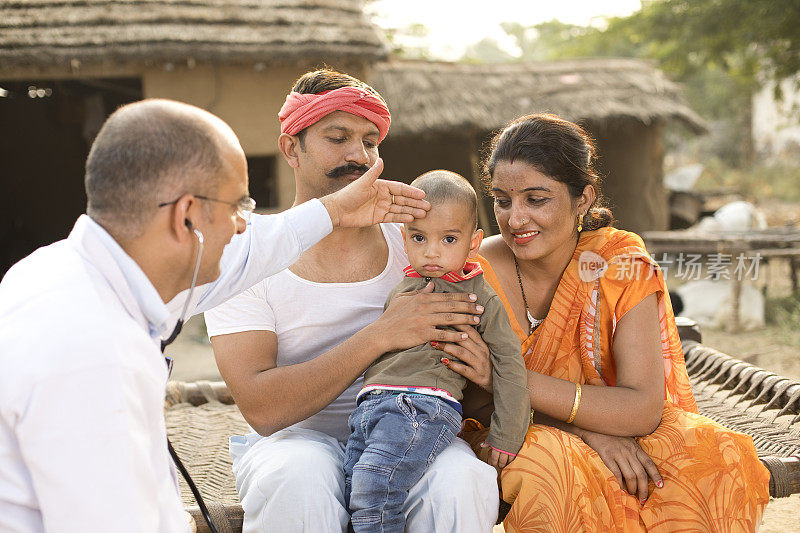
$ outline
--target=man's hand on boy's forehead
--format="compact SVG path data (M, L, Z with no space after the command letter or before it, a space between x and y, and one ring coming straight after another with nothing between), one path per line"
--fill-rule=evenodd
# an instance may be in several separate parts
M383 161L379 157L373 166L359 178L337 192L322 198L322 202L328 210L334 226L347 227L362 227L384 222L410 222L417 218L424 218L431 205L424 200L425 194L422 190L400 182L377 179L383 169Z

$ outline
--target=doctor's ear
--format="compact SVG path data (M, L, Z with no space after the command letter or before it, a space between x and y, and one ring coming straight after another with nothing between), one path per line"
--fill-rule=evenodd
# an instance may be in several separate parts
M179 240L183 240L191 237L194 226L191 219L202 215L197 211L199 204L191 194L184 194L176 201L170 211L170 215L169 224L174 237Z

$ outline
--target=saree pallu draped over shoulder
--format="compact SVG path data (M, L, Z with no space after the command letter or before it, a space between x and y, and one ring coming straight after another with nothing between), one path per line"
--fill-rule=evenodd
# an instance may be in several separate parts
M730 430L698 414L688 378L670 301L659 266L649 257L638 235L611 228L582 233L574 255L563 275L545 321L528 337L516 321L500 284L488 261L482 260L485 277L505 304L513 327L522 340L522 352L527 369L585 385L616 386L616 368L611 347L617 321L650 294L657 293L665 379L662 421L654 433L637 439L641 447L651 457L665 481L661 489L650 483L649 496L644 505L622 488L595 451L576 436L548 426L532 423L517 458L501 472L502 498L513 505L504 522L505 532L584 531L623 532L646 531L755 531L759 525L768 499L769 472L760 462L750 437ZM462 433L477 452L486 430L468 420Z

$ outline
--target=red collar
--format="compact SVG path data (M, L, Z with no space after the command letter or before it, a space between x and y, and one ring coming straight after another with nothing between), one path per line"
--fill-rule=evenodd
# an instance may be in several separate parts
M459 282L474 278L483 273L480 263L467 261L462 269L461 273L454 271L443 275L440 279L451 282ZM406 276L419 278L423 277L409 265L403 271Z

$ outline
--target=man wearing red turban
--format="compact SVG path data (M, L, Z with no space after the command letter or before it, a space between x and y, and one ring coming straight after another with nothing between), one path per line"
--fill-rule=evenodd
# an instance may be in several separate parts
M390 114L386 104L380 96L361 87L342 87L337 89L322 91L316 94L309 94L292 91L287 97L281 110L278 115L281 122L281 132L290 135L294 135L317 122L322 118L335 111L341 111L362 117L373 123L379 129L379 142L383 140L387 135L391 120Z
M382 224L359 230L336 230L297 260L291 267L269 278L205 316L219 368L243 414L256 433L231 437L231 450L240 498L245 511L244 531L272 531L345 532L350 518L344 500L344 446L350 431L348 423L364 370L381 354L433 341L461 341L466 333L436 326L473 324L480 311L467 294L430 293L432 287L396 298L382 315L383 302L390 291L402 278L406 263L399 224ZM281 129L279 148L296 175L296 205L341 188L378 163L378 146L389 130L390 116L386 103L371 87L346 74L325 70L305 74L296 83L279 114ZM457 439L433 463L420 482L409 492L404 509L408 532L483 532L490 531L497 517L498 497L495 470L477 459L463 440Z

